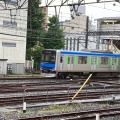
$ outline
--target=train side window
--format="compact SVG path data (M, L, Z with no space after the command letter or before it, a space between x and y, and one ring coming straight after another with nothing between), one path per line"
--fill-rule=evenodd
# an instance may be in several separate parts
M70 57L68 57L68 64L70 64Z
M71 58L71 64L73 64L73 55Z
M92 61L91 64L96 64L96 57L92 57L91 60Z
M106 65L108 64L108 57L101 57L101 64Z
M85 56L78 56L78 64L87 64L87 57Z
M61 64L63 61L63 56L61 56L60 61Z
M112 60L112 64L116 64L117 62L116 58L113 58Z

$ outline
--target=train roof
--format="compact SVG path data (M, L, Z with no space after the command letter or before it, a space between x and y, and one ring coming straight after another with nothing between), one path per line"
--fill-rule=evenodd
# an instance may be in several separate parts
M101 52L93 52L89 51L91 52L86 51L88 52L84 51L70 51L64 50L60 50L60 53L63 54L67 54L71 55L69 54L74 55L81 55L85 56L83 55L92 56L102 56L106 57L104 56L108 57L106 56L111 57L120 57L120 54L116 54L104 52L103 53Z
M56 51L56 49L45 49L42 51Z
M76 51L62 50L50 49L46 49L44 50L53 51L58 51L62 54L76 55L90 56L101 56L106 57L104 56L108 57L106 56L111 57L120 57L120 54L115 54L109 51L100 51L102 50L98 51L94 51L96 50L90 51L92 50L88 51Z
M113 52L109 50L104 50L92 49L91 50L87 49L82 49L81 51L91 52L102 53L111 53L112 55Z

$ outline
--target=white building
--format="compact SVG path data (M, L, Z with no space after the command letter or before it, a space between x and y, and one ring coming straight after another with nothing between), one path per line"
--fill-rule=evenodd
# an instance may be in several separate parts
M83 49L85 49L86 36L85 32L86 34L87 30L86 29L88 29L88 31L89 31L92 26L89 20L88 21L88 16L80 14L76 14L78 15L73 15L73 20L71 17L71 19L60 23L62 29L63 29L65 36L66 41L64 42L66 42L65 45L65 49L68 50L79 51ZM88 43L89 43L89 39L91 39L92 42L94 38L89 37L88 39ZM94 45L92 45L92 47L94 46L94 50L96 46L96 43L93 43ZM88 45L88 49L91 49L93 48L91 48ZM87 21L88 23L88 28L87 26Z
M89 17L85 15L85 6L77 6L76 5L75 10L73 8L73 13L75 13L71 15L71 19L69 20L64 21L60 23L60 25L64 32L66 41L65 42L65 49L68 50L79 51L83 49L85 49L86 36L85 32L86 34L87 30L91 30L92 26L93 27L90 20L89 21ZM94 44L92 47L94 46L94 50L96 46L97 45L93 43L91 43ZM92 49L89 46L88 44L88 49ZM87 38L90 39L91 39L91 37ZM93 42L93 38L92 36L92 40ZM89 41L88 39L88 43L89 45ZM77 9L77 12L74 12L76 11Z
M120 17L103 17L105 18L101 18L97 19L97 31L100 31L109 32L109 35L102 35L98 36L98 44L101 49L109 49L115 52L119 52L118 47L120 50L120 46L118 42L120 40L120 36L116 34L117 35L113 34L112 33L112 32L119 31L120 31Z
M81 32L85 32L86 28L86 22L87 16L83 15L73 15L74 18L70 20L67 20L63 22L61 22L61 28L63 29L65 36L66 41L64 42L66 42L65 47L66 50L73 50L77 51L81 50L80 44L81 46L80 42L83 42L85 38L85 35L81 35L80 36Z
M23 4L24 0L20 0L22 1L19 3L17 3L17 0L5 0L7 4L6 3L7 9L12 9L10 10L0 10L0 59L8 59L7 62L8 67L11 67L13 63L14 64L19 64L23 66L24 62L25 64L26 48L26 41L27 23L27 9L19 9L17 10L15 9L18 4L19 4L19 6ZM24 3L24 8L27 8L28 6L28 4L27 1L25 5ZM0 3L4 5L4 2L2 1L0 1Z

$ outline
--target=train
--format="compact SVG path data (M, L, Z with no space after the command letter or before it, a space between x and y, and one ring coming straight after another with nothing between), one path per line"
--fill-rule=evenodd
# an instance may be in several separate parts
M87 73L94 73L94 75L98 75L96 74L101 73L107 74L108 72L111 76L112 75L115 73L117 75L119 75L120 71L120 54L117 54L110 51L94 50L84 50L78 51L60 50L50 49L46 49L42 51L41 62L40 64L41 76L46 77L52 77L61 78L72 77L77 75L78 76L82 76Z

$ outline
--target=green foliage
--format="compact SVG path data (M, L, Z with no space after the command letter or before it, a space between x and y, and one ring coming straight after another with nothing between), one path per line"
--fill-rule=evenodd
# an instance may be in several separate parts
M39 3L37 3L42 1L40 0L29 0L28 5L28 14L27 31L27 39L26 60L31 60L31 56L34 60L34 67L38 69L39 69L40 65L41 53L43 49L43 48L48 49L60 49L64 48L64 35L62 29L55 23L59 22L57 17L54 16L50 18L49 19L50 22L48 30L44 35L45 31L42 27L44 22L44 16L45 16L42 12L41 8L39 8ZM42 46L44 47L41 47Z
M26 51L27 56L26 54L26 60L31 60L32 54L32 49L31 48L27 48Z
M35 1L37 0L29 0L28 5L28 15L27 30L28 28L27 35L27 47L29 47L29 48L34 46L35 45L37 41L41 41L40 37L41 39L44 35L43 32L40 31L43 31L42 25L44 22L44 16L45 16L40 7L39 8L39 4Z
M27 47L26 52L26 60L31 60L31 56L34 60L34 61L38 68L40 62L40 58L41 52L43 48L39 46L41 46L41 40L42 39L39 39L44 37L44 33L43 35L44 32L40 32L45 30L42 28L42 24L44 23L44 16L45 16L40 7L39 6L39 5L41 1L42 0L37 1L39 0L29 0L28 3L28 15L27 30L27 44L26 49ZM37 46L39 47L36 47Z
M35 50L33 50L32 54L34 61L35 65L34 63L35 68L37 68L37 71L40 67L40 63L42 51L44 48L39 46L35 47Z
M44 41L42 42L45 49L60 49L64 48L64 36L62 28L61 30L58 24L57 23L59 22L57 17L55 16L53 16L49 18L49 23L50 21L48 31L45 37L46 38L42 40Z

